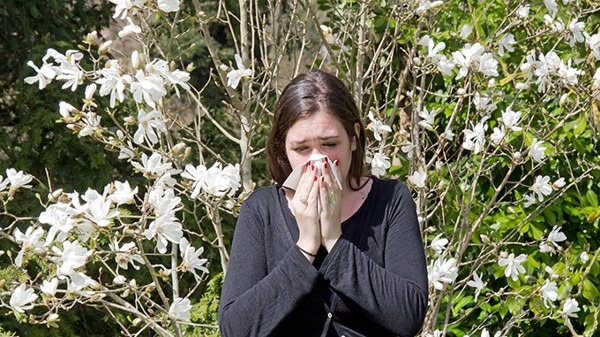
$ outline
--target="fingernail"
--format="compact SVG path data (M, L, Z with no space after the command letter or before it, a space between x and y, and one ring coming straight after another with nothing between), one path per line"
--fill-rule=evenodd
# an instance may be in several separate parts
M321 182L324 182L324 178L326 177L322 176L321 177Z
M315 165L312 165L311 168L314 172L315 169Z
M323 165L323 166L326 170L328 168L328 164L326 161Z
M308 161L305 166L308 167L310 167L311 164L310 161Z
M335 160L334 162L335 166L339 166L339 160Z
M318 179L318 178L315 174L314 179L315 183Z

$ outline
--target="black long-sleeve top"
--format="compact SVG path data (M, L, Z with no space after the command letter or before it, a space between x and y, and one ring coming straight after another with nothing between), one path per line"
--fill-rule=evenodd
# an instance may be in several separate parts
M244 202L236 226L230 260L220 300L219 323L222 337L264 336L307 337L414 336L421 328L427 308L428 288L425 257L414 202L406 186L398 181L386 181L373 178L373 184L367 197L356 213L342 223L342 235L328 254L321 246L314 263L310 263L295 245L298 238L297 224L288 207L284 192L279 186L273 186L257 190Z

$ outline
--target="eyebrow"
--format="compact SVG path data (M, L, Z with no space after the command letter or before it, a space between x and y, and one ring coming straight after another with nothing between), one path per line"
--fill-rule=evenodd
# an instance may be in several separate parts
M336 140L341 137L337 136L323 136L318 138L320 139L318 140L325 141L332 140ZM307 142L307 140L292 140L294 141L290 141L290 144L296 145L298 144L302 144Z

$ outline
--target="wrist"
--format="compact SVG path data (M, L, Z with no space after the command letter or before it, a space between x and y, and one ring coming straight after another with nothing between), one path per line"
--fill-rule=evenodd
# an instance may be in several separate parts
M298 240L297 244L296 245L300 251L306 254L314 257L317 253L320 246L320 243L315 243L308 241L309 242L302 240Z
M339 239L339 236L338 238L332 239L326 239L323 241L323 245L327 251L327 252L331 252L331 251Z

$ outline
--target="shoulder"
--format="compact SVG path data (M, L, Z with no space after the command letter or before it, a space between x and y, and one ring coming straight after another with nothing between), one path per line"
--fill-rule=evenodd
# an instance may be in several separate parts
M279 188L275 185L270 185L272 186L262 187L257 189L250 194L242 203L242 209L252 209L255 211L263 211L271 208L279 204Z
M411 192L408 187L404 183L399 180L389 179L381 179L373 176L371 178L373 181L371 189L374 194L381 195L385 195L392 198L412 198Z

